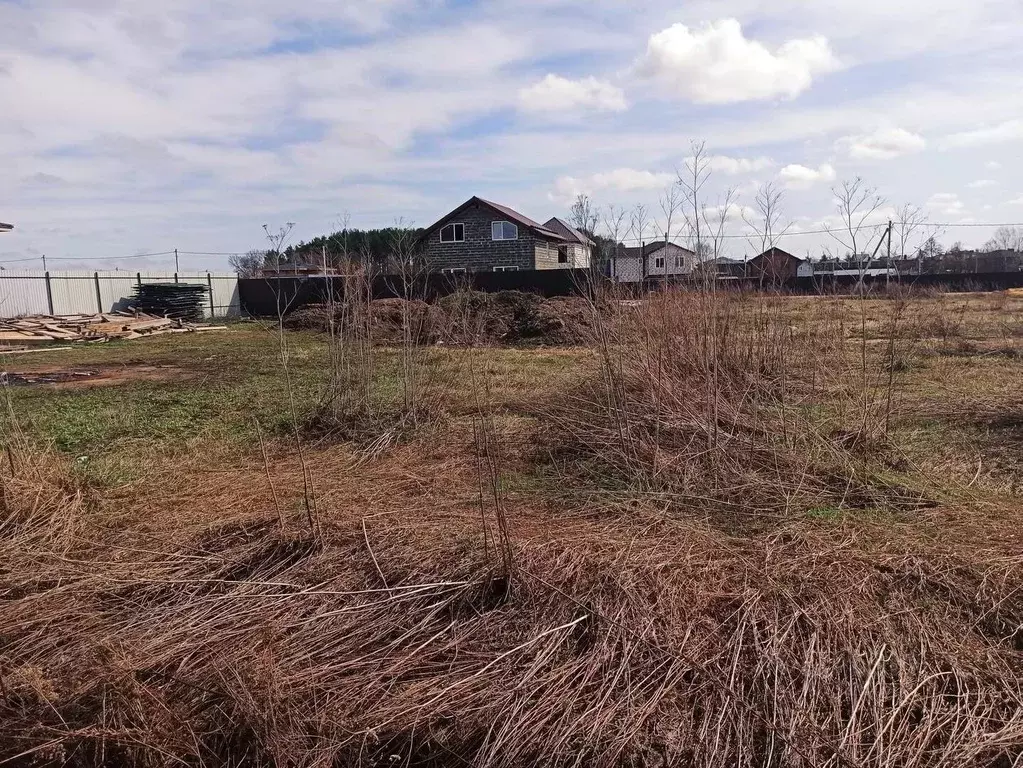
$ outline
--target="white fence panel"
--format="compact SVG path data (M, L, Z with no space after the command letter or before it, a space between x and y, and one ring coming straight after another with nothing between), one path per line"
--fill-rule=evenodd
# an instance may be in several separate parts
M50 271L49 276L49 281L52 300L52 314L60 315L84 313L92 313L101 311L98 305L95 287L94 273L81 272Z
M7 317L29 314L45 314L50 312L44 273L36 271L15 271L5 270L0 273L0 314Z
M89 272L54 271L50 272L27 271L23 272L0 271L0 315L9 317L30 314L71 314L105 312L129 307L136 287L140 283L186 283L206 286L207 290L204 312L205 317L227 317L241 315L237 275L207 273L190 275L169 273L133 273L121 271Z
M99 281L100 299L99 303L103 311L123 310L127 309L134 294L134 290L138 283L137 275L122 271L96 272Z
M239 317L242 313L237 275L221 275L215 276L211 275L210 280L212 287L212 296L214 315L220 317Z

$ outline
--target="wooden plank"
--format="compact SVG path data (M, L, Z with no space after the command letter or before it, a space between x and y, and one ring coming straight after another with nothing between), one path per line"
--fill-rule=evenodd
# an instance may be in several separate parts
M18 355L23 354L45 352L66 351L74 349L70 346L51 346L47 347L44 347L28 349L5 349L0 346L0 355Z

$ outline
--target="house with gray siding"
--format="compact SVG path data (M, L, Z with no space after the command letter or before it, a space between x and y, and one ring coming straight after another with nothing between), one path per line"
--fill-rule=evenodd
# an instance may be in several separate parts
M465 272L564 269L572 266L568 248L574 244L571 239L505 206L477 197L473 197L426 229L420 237L419 247L428 271L453 274Z
M612 277L618 282L639 282L652 277L666 277L692 274L695 264L695 252L671 242L660 240L639 246L621 248L612 263Z

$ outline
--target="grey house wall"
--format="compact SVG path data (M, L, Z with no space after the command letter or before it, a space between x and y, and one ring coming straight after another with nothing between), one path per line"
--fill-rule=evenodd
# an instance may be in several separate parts
M569 266L557 263L557 241L550 241L550 249L547 239L538 237L525 226L518 224L518 239L498 241L492 239L492 222L497 221L507 221L499 213L481 205L472 205L446 223L462 223L465 227L465 241L460 243L441 243L439 229L429 232L422 241L421 248L428 270L433 271L456 268L472 271L492 271L495 266L514 266L522 270L559 268Z

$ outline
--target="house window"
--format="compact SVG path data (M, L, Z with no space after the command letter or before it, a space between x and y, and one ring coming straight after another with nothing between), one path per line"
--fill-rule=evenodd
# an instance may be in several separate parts
M440 233L440 241L443 243L453 243L464 242L465 238L465 228L463 223L452 223L441 228Z
M518 227L513 223L505 221L496 221L492 223L492 240L496 241L505 240L518 240Z
M465 274L467 270L464 268L445 268L441 269L441 273L446 275Z
M569 260L568 257L568 247L559 247L558 252L558 264L567 264Z
M684 269L685 265L684 256L680 255L675 255L675 269Z
M495 266L493 269L494 272L511 272L520 270L518 266Z
M654 264L655 268L659 268L663 269L665 264L665 260L663 256L661 257L655 257Z

